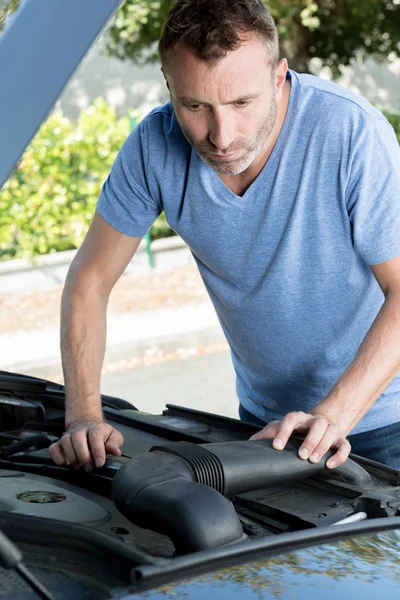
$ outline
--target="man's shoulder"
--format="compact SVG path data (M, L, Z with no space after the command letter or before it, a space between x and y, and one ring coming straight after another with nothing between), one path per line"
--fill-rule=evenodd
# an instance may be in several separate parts
M172 104L169 102L164 105L156 107L144 117L140 124L144 141L151 146L155 144L158 148L168 146L171 151L180 151L188 149L188 143L183 135L173 109Z
M313 104L313 111L323 114L328 118L333 116L335 121L343 117L351 117L357 121L365 123L369 121L372 122L383 117L382 113L365 98L355 91L346 88L336 83L326 79L309 74L302 74L296 73L295 75L298 79L300 91L300 101L311 101Z
M172 105L168 103L164 105L156 107L143 118L128 138L126 151L130 156L130 164L138 168L138 163L142 166L147 178L161 186L165 192L170 184L175 191L179 188L178 182L183 179L187 170L187 166L191 159L191 147L183 134L175 115ZM136 157L140 157L141 162L137 162Z
M167 102L166 104L158 106L154 108L145 116L143 120L154 125L165 120L171 122L174 115L174 113L171 102Z
M345 147L350 153L354 147L366 142L368 139L371 144L378 137L393 136L393 129L383 114L365 98L356 92L331 81L313 75L294 73L297 85L296 119L304 136L305 131L320 138L322 145L329 139L332 148L336 147L341 154Z

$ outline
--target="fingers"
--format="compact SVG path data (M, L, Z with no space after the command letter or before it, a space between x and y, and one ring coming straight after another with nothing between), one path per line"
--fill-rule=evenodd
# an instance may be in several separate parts
M121 454L120 446L122 446L124 442L123 436L118 430L112 429L111 433L106 441L105 446L106 452L115 455L120 456Z
M343 439L333 448L337 450L336 454L329 458L326 464L326 468L334 468L339 465L344 463L347 459L351 451L351 446L347 439Z
M79 460L76 454L69 435L65 433L59 441L59 444L68 462L74 466L78 466Z
M105 442L107 437L103 428L95 425L95 426L89 428L88 434L88 438L92 453L94 463L97 468L104 466L106 458L105 446Z
M303 459L310 459L310 462L318 462L321 457L329 450L332 444L336 441L337 435L337 428L328 423L328 421L322 418L315 418L310 427L309 431L302 444L299 450L299 456Z
M345 462L350 454L351 448L350 444L338 427L323 417L319 417L301 412L288 413L281 421L274 421L270 423L262 430L253 435L250 440L272 439L272 445L274 449L279 450L284 449L290 437L294 434L300 433L307 434L299 449L299 457L305 460L309 459L313 463L319 462L324 455L331 449L336 450L335 454L328 459L326 465L329 468L333 468Z
M291 435L297 430L306 427L310 420L311 416L301 412L293 412L287 414L278 424L272 446L278 450L284 449Z
M59 442L57 442L52 444L49 448L49 452L50 456L55 464L59 466L64 466L62 465L68 466L71 464L67 458Z
M92 471L94 467L100 468L105 465L106 457L106 452L119 456L121 453L120 447L123 443L124 439L121 433L103 421L88 422L87 420L73 423L59 441L50 446L49 452L52 459L57 465L71 465L75 468L83 467L87 472Z
M288 413L282 421L271 421L266 427L249 438L250 440L273 439L273 447L278 450L282 450L293 433L295 429L299 428L307 420L309 420L310 416L300 412L296 412L292 413Z
M326 466L331 469L341 464L347 459L351 450L350 444L340 431L338 427L323 418L315 418L311 425L307 435L299 450L299 456L304 459L308 459L313 463L318 463L325 454L331 449L337 449L336 453L328 459Z
M90 452L87 436L86 430L81 430L69 436L70 441L74 451L77 458L77 462L88 472L92 471L94 466Z
M250 440L273 439L275 436L280 424L280 421L272 421L263 429L252 436L248 439Z

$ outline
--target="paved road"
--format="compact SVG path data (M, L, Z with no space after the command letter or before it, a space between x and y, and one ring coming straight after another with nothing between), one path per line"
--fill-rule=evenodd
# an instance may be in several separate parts
M116 396L131 402L139 409L153 413L161 413L167 402L233 417L237 417L237 403L233 368L227 344L220 328L214 326L195 331L135 342L131 341L110 346L107 351L103 372L101 389L102 393ZM20 372L62 382L60 360L58 356L54 360L42 361L34 365L26 364L21 366Z
M126 399L144 411L160 413L168 402L234 417L238 416L233 370L228 349L217 319L189 250L175 241L163 240L170 245L156 255L156 268L151 270L137 259L144 258L139 255L115 287L109 306L107 350L102 379L102 392ZM68 252L55 256L43 257L41 268L25 270L26 265L13 271L8 264L0 269L1 288L0 299L0 363L3 369L34 375L62 382L62 377L59 347L59 307L63 280L71 257Z
M173 360L152 366L133 369L118 373L107 373L102 380L102 393L118 396L131 402L141 411L160 414L167 404L174 404L233 417L238 416L233 370L228 350L180 360Z

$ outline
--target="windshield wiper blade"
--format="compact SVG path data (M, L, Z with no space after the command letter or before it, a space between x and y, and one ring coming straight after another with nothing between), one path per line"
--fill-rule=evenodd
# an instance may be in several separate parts
M16 545L0 530L0 562L1 566L8 570L16 570L18 573L33 590L44 600L55 600L54 596L50 592L29 570L22 562L22 554Z

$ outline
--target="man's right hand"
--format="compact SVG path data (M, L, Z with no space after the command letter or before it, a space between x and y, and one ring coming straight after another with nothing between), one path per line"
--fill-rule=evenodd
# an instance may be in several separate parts
M105 463L107 453L113 454L117 456L121 455L120 447L124 441L122 434L104 421L103 419L95 417L85 417L70 423L66 431L60 439L49 447L49 452L52 459L57 465L70 465L77 469L82 467L87 471L92 471L94 467L102 467Z

